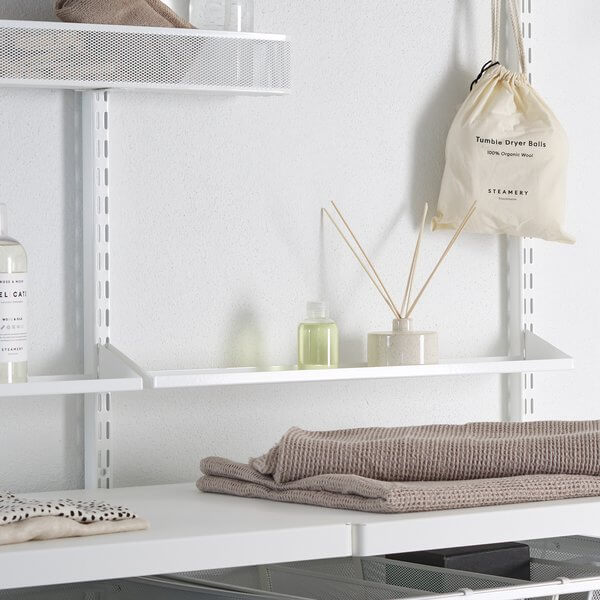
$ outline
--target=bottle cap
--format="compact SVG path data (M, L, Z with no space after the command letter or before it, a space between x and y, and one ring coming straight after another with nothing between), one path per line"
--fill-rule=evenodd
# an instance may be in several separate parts
M7 209L7 205L3 203L0 203L0 237L4 237L8 236L8 224Z
M329 310L328 303L323 301L308 301L307 304L307 314L309 318L329 318Z

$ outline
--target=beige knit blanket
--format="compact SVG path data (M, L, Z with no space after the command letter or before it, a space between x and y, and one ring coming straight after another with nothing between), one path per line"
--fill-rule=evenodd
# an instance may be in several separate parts
M205 458L201 463L202 476L196 483L200 491L373 512L400 513L552 500L600 495L600 421L556 422L506 423L474 423L463 425L437 425L397 428L373 428L318 432L311 432L293 428L265 455L243 464L216 457Z
M275 482L284 483L322 474L352 474L383 481L419 481L480 479L535 474L559 474L600 475L600 421L545 421L522 423L488 422L459 425L433 425L391 428L369 428L316 432L293 428L286 433L278 444L263 456L252 460L250 465L259 472L272 476Z
M272 477L260 474L247 464L236 463L223 458L209 457L201 461L201 469L204 474L196 484L200 491L343 509L383 513L406 513L563 499L593 496L600 496L600 478L586 475L533 475L474 480L426 482L391 482L379 481L358 476L341 474L319 475L287 483L276 483Z

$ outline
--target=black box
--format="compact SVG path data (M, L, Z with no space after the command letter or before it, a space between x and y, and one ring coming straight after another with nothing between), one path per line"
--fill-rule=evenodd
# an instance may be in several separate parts
M432 550L385 555L389 559L460 570L524 580L530 580L530 550L528 545L514 542Z

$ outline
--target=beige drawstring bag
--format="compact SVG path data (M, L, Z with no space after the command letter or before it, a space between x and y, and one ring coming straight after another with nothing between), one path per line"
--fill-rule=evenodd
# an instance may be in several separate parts
M473 203L477 200L477 209L466 226L466 231L540 238L547 240L573 243L574 239L563 231L565 205L568 146L565 132L554 114L528 81L524 47L517 9L516 0L507 0L512 27L519 54L520 72L516 74L498 63L499 51L501 0L492 0L492 60L485 64L451 125L446 144L446 161L436 215L432 223L432 229L456 229Z

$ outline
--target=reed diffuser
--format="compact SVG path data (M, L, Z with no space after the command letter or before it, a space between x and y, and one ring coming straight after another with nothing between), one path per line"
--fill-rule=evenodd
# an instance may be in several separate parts
M392 312L393 318L392 331L374 332L368 334L367 353L369 367L428 364L435 364L439 361L437 332L415 330L412 321L412 313L438 270L476 209L476 202L472 205L431 272L412 302L411 296L428 210L427 202L425 205L413 254L402 303L399 309L377 271L345 218L335 203L330 202L355 245L348 238L327 209L322 209L334 226Z

